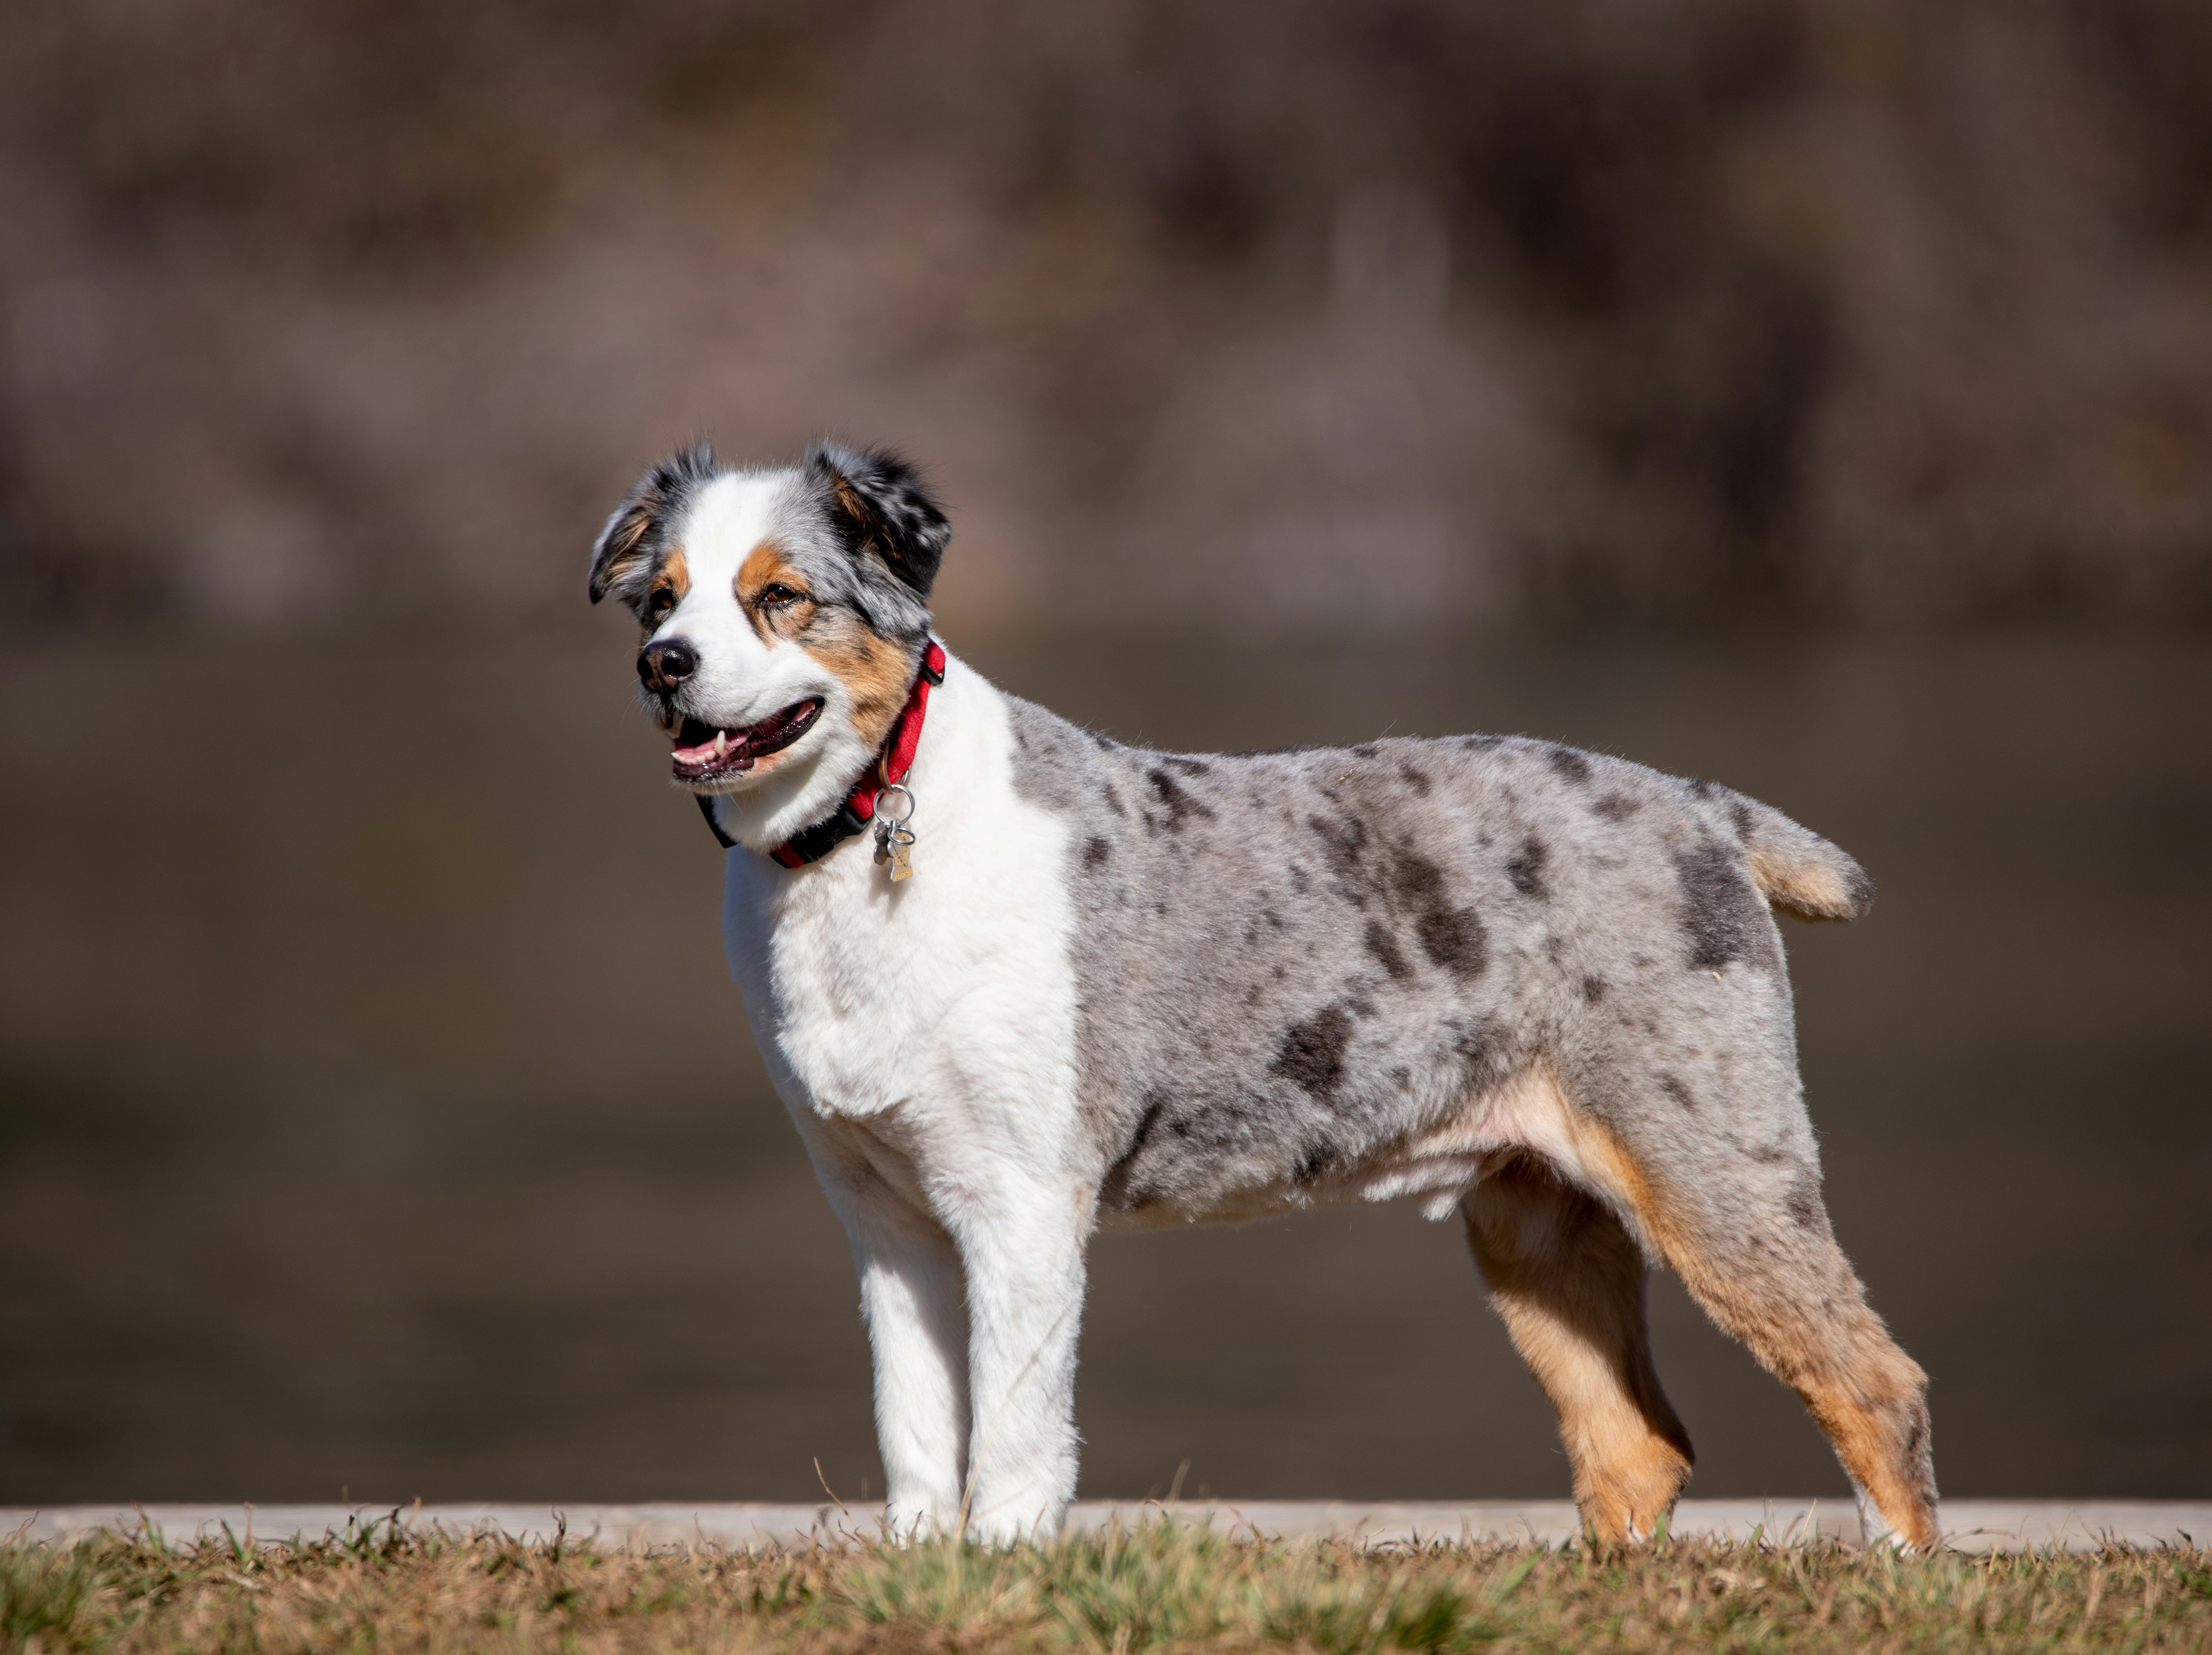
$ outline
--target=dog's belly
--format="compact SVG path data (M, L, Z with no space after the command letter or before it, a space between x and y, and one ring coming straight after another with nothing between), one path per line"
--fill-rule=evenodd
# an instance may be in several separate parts
M1242 1184L1224 1183L1200 1197L1101 1208L1100 1228L1117 1230L1156 1229L1191 1223L1240 1222L1327 1207L1411 1198L1422 1201L1425 1217L1442 1221L1483 1177L1516 1157L1539 1157L1566 1179L1608 1198L1625 1198L1613 1159L1591 1123L1573 1110L1548 1064L1539 1062L1522 1069L1504 1083L1473 1096L1443 1121L1385 1146L1349 1165L1329 1169L1308 1179L1280 1178Z

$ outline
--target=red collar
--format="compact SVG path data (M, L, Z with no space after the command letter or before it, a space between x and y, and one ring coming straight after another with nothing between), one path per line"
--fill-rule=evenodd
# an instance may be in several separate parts
M820 860L847 840L861 833L873 816L881 793L902 781L912 766L921 733L931 689L943 682L947 654L939 642L930 638L903 709L874 765L862 775L849 794L833 814L769 850L767 855L787 867L796 868ZM736 843L721 831L711 795L697 795L700 807L717 840L727 849Z

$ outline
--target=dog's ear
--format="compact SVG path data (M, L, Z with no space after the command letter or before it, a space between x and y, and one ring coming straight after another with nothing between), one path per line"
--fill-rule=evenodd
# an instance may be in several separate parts
M824 440L809 446L805 460L806 475L826 496L830 515L847 548L855 557L876 556L902 583L923 599L927 598L951 537L951 524L910 465L887 449L857 449Z
M606 523L594 547L587 587L590 601L598 604L631 573L650 566L661 535L691 491L719 474L711 443L701 439L649 468L627 494Z

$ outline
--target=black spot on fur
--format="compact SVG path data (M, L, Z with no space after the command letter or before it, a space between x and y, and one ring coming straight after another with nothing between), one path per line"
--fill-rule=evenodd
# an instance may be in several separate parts
M1603 978L1594 975L1588 975L1583 977L1580 985L1581 993L1586 1003L1595 1005L1602 1001L1608 990L1608 986Z
M1661 1089L1680 1106L1686 1110L1693 1111L1698 1108L1696 1098L1691 1088L1677 1077L1671 1074L1661 1074L1658 1082Z
M1125 817L1127 812L1115 790L1109 786L1101 786L1101 797L1103 803L1116 816Z
M1377 921L1370 921L1365 928L1364 940L1366 951L1379 962L1391 979L1402 982L1412 976L1412 968L1402 950L1386 928Z
M1301 865L1293 863L1289 869L1289 878L1293 893L1301 895L1305 894L1310 888L1310 877Z
M1548 855L1547 848L1532 834L1525 839L1519 851L1506 863L1506 873L1515 889L1522 895L1545 901L1548 897L1544 874Z
M1547 758L1553 770L1565 779L1577 784L1588 784L1593 773L1588 758L1579 751L1565 746L1553 745L1547 750Z
M1412 1075L1410 1068L1401 1066L1393 1068L1389 1073L1389 1077L1395 1088L1401 1092L1410 1089Z
M1768 1165L1778 1164L1795 1159L1787 1149L1777 1143L1766 1143L1746 1152L1751 1159L1758 1163Z
M1463 980L1480 976L1487 964L1487 934L1480 916L1472 908L1452 910L1437 908L1423 914L1415 925L1415 934L1428 958Z
M1444 884L1442 870L1433 861L1409 850L1398 856L1392 871L1392 885L1399 898L1411 904L1432 907L1441 904Z
M1286 1031L1271 1072L1292 1081L1315 1098L1327 1098L1333 1094L1343 1079L1345 1051L1352 1031L1352 1020L1343 1007L1332 1005Z
M1464 980L1480 975L1487 963L1487 932L1473 908L1453 910L1446 906L1444 874L1435 862L1414 851L1403 851L1395 860L1389 873L1393 895L1406 907L1416 910L1413 932L1428 958Z
M1361 758L1371 758L1376 756L1379 749L1376 743L1370 742L1355 745L1348 749L1349 752Z
M1753 823L1753 815L1748 803L1741 798L1732 800L1729 808L1730 818L1739 842L1747 843L1751 836Z
M1099 731L1085 731L1091 739L1103 751L1112 751L1116 750L1120 744Z
M1688 790L1696 797L1701 800L1709 799L1720 790L1717 784L1705 779L1692 778L1687 781Z
M1590 802L1589 808L1593 813L1610 821L1620 822L1640 810L1640 801L1621 792L1610 792Z
M1171 756L1164 758L1162 762L1188 776L1195 776L1209 774L1211 767L1202 760L1180 756Z
M1485 734L1465 735L1460 739L1462 746L1471 751L1478 751L1498 745L1503 739L1498 736Z
M1292 1171L1292 1183L1300 1185L1310 1183L1327 1168L1333 1158L1331 1148L1324 1144L1314 1143L1305 1146Z
M1269 925L1275 929L1279 930L1285 928L1285 922L1279 913L1274 910L1270 908L1262 910L1262 916Z
M1793 1179L1784 1200L1784 1209L1796 1224L1808 1230L1820 1228L1825 1218L1817 1176L1807 1170Z
M1164 827L1167 832L1179 834L1188 818L1194 817L1211 818L1215 813L1211 807L1190 795L1164 766L1156 766L1146 774L1156 795L1167 812ZM1147 814L1147 824L1152 825L1152 818Z
M1688 964L1692 969L1714 970L1741 959L1771 966L1774 945L1765 905L1730 854L1712 840L1701 840L1697 849L1676 859L1684 904L1680 924L1689 946Z
M1399 768L1400 776L1415 793L1423 797L1428 796L1431 790L1432 783L1428 773L1410 764L1401 763Z
M1103 837L1092 836L1087 839L1083 854L1083 865L1086 870L1094 871L1104 865L1111 856L1111 845Z
M1364 825L1354 818L1334 822L1320 816L1308 818L1308 827L1321 840L1328 866L1334 875L1340 893L1357 906L1364 907L1367 901L1366 878L1358 860L1367 836Z

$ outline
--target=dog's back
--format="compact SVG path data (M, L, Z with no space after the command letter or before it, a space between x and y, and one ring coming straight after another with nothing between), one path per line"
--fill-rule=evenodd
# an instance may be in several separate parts
M1229 756L1167 756L1103 743L1040 709L1016 709L1017 777L1043 804L1072 818L1086 1100L1114 1150L1105 1203L1123 1221L1171 1221L1334 1200L1392 1149L1451 1120L1538 1061L1576 1078L1579 1104L1626 1128L1672 1162L1727 1123L1812 1176L1813 1148L1792 1089L1741 1086L1711 1054L1789 1047L1790 991L1769 899L1838 914L1863 911L1871 887L1850 858L1779 814L1728 790L1546 742L1479 736Z

